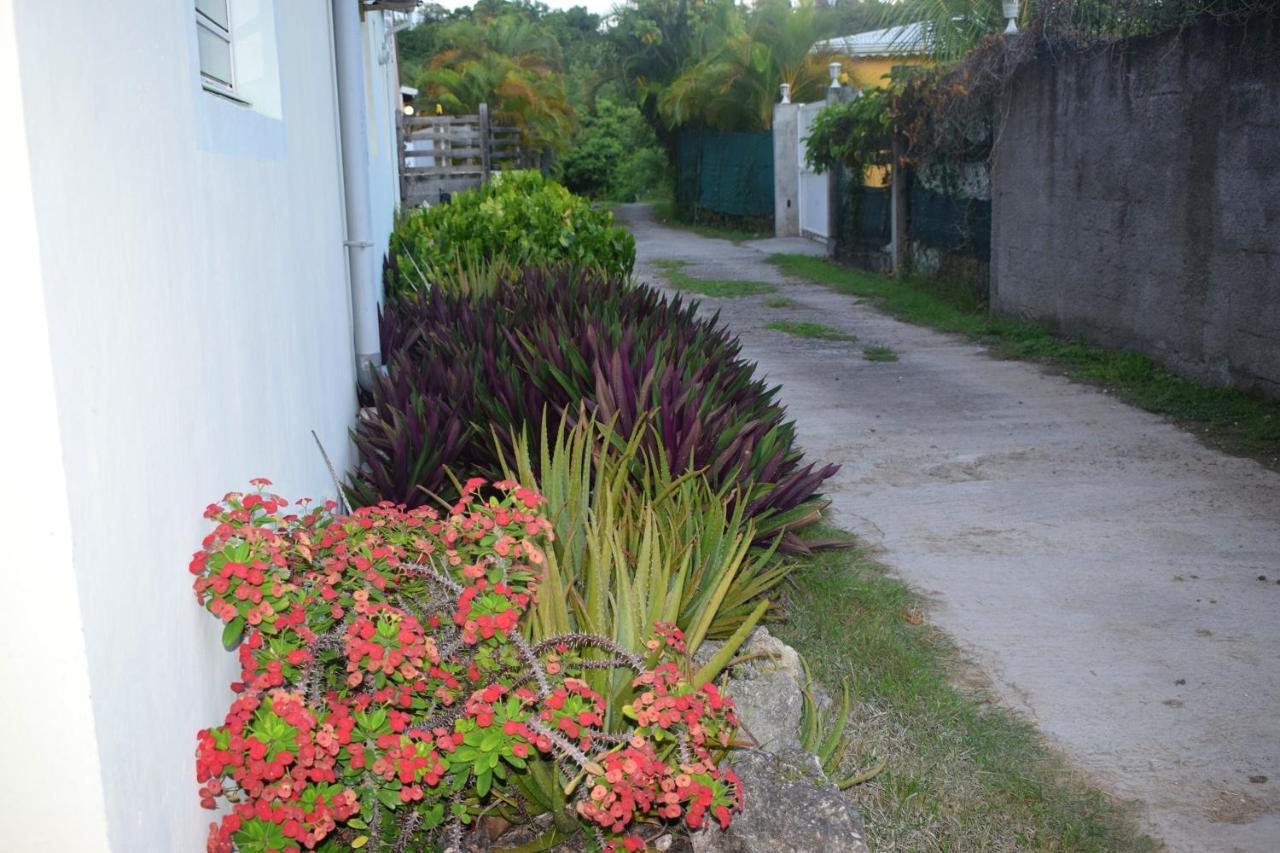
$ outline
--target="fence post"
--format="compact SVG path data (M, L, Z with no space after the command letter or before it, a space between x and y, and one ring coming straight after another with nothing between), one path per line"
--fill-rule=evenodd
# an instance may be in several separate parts
M893 275L901 277L906 271L907 215L907 176L901 162L903 154L901 138L894 131L891 143L891 233L892 267Z
M482 168L482 181L486 183L490 180L491 166L491 141L488 105L482 102L479 106L479 128Z
M403 207L408 196L408 179L406 173L408 162L407 150L411 131L407 124L407 120L403 112L397 112L396 127L398 150L399 194L398 205Z
M838 244L840 202L839 189L839 172L841 167L837 166L827 170L827 228L826 253L828 257L836 257ZM828 106L844 100L843 95L844 89L833 85L826 90L825 102Z

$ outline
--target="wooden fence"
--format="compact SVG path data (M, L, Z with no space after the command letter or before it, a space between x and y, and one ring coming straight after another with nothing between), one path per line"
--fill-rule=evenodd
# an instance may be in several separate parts
M405 208L438 203L444 193L451 194L482 185L494 171L527 168L533 164L530 156L521 146L521 133L516 127L490 126L487 105L482 103L477 115L449 116L402 117L400 123L400 150L401 202Z

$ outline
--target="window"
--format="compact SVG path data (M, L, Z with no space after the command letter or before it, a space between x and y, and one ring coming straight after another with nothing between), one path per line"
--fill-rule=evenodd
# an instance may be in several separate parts
M227 0L195 0L198 48L202 85L206 90L238 102L244 103L237 91L230 17Z

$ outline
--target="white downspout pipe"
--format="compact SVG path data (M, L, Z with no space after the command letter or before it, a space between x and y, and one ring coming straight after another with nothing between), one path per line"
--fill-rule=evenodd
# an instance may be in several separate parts
M378 324L377 257L374 253L369 180L369 152L365 96L363 41L358 0L332 0L339 121L347 229L346 245L349 259L357 376L362 387L368 388L373 374L382 364Z

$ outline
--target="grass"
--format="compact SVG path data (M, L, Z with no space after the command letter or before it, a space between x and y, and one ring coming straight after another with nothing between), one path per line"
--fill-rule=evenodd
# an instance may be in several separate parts
M701 279L689 275L682 270L686 262L667 259L661 259L651 262L661 270L671 285L682 291L694 292L704 296L715 298L736 298L772 292L777 288L773 285L758 281L721 279Z
M775 309L789 308L797 306L796 301L783 297L774 297L765 300L763 304L767 307Z
M736 244L772 236L772 231L763 227L756 229L704 223L690 223L677 218L674 201L669 198L655 199L651 203L655 219L664 226L688 231L707 238L729 240Z
M856 336L850 335L819 323L779 320L768 323L765 328L784 332L797 337L828 341L838 341L851 342L857 340Z
M899 358L898 354L893 350L886 346L868 346L863 349L863 353L865 360L873 362L897 362Z
M839 775L852 775L885 761L885 769L869 781L847 790L863 813L872 849L914 851L961 850L1005 851L1024 850L1143 851L1159 847L1134 829L1126 813L1099 791L1088 786L1044 742L1032 725L993 705L983 692L954 686L962 664L951 641L923 621L924 602L855 544L852 548L814 552L790 577L786 603L788 620L769 629L801 652L815 677L835 697L846 684L856 704L846 726L850 745ZM850 538L839 530L816 528L809 536Z
M878 308L899 319L953 333L961 333L987 345L1002 357L1024 359L1046 364L1072 378L1100 385L1131 405L1167 416L1222 451L1251 457L1270 468L1280 470L1280 402L1240 390L1207 386L1175 375L1150 358L1137 353L1111 350L1060 337L1043 325L989 313L979 296L968 287L919 279L895 279L845 267L823 259L796 255L774 255L768 259L786 273L831 287L840 292L869 299Z

